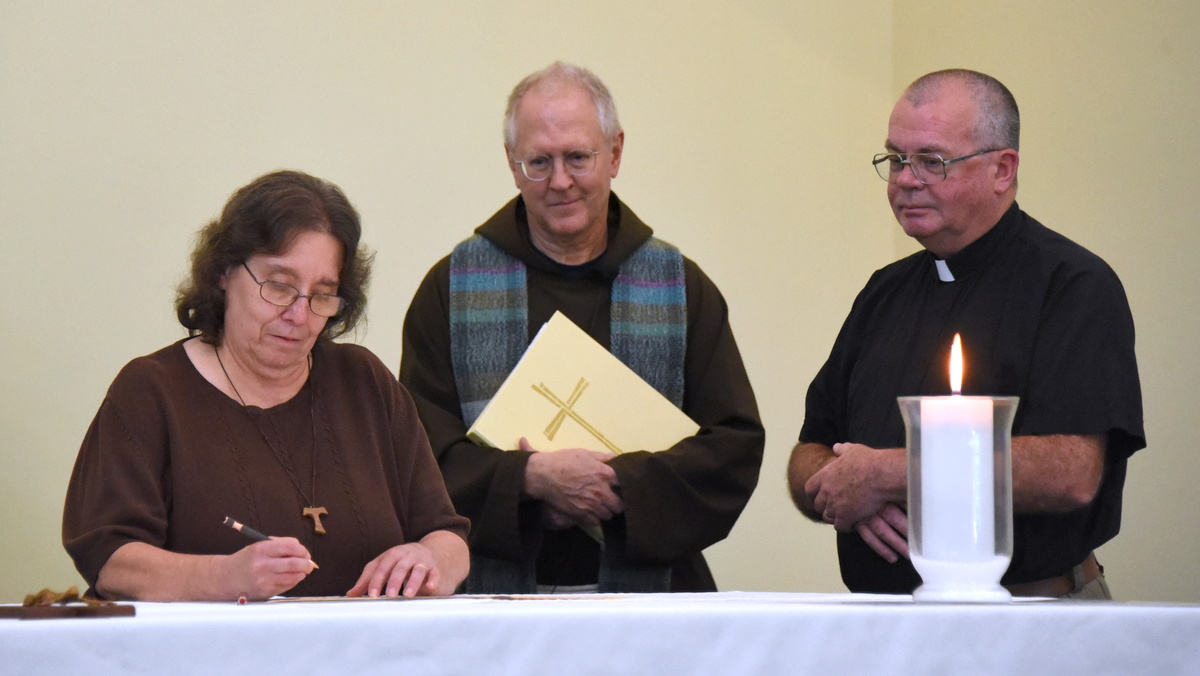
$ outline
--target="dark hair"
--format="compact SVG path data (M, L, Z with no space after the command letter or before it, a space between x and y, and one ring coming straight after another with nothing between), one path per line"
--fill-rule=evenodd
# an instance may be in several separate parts
M962 83L968 88L976 104L977 112L975 135L978 142L986 146L1019 150L1020 122L1019 109L1011 91L995 78L976 71L965 69L948 69L927 74L917 79L906 89L905 96L914 105L921 105L936 95L939 88L949 82Z
M223 336L226 309L225 292L220 285L222 277L234 267L259 254L278 255L286 251L296 236L305 231L326 232L339 241L343 248L338 293L345 301L343 309L328 321L319 338L330 339L343 335L354 328L366 311L366 292L373 255L360 246L361 228L359 216L340 189L331 183L298 171L283 170L267 174L236 191L226 204L220 216L199 231L196 246L192 253L190 275L178 288L175 306L178 320L192 336L198 335L206 342L219 345Z

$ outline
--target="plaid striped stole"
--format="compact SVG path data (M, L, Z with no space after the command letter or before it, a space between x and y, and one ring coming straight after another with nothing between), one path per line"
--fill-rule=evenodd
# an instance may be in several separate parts
M477 234L456 246L451 256L450 285L450 331L452 360L464 423L471 425L520 359L528 344L528 297L525 265ZM677 406L683 406L687 313L683 255L671 245L652 237L644 243L622 264L612 287L610 351Z

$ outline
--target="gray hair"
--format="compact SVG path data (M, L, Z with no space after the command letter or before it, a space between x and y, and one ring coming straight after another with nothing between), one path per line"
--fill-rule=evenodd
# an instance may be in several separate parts
M592 72L584 68L558 61L549 66L526 77L514 87L508 99L504 119L504 142L510 149L516 146L516 123L515 119L517 107L526 94L536 86L546 82L555 82L571 84L581 87L588 93L596 108L597 118L606 143L612 143L621 131L614 100L603 82Z
M917 79L905 90L904 97L915 106L923 105L935 97L942 86L951 83L959 83L967 87L976 105L977 113L974 132L977 142L986 147L1019 149L1020 122L1018 106L1011 92L995 78L976 71L964 69L949 69L929 73Z

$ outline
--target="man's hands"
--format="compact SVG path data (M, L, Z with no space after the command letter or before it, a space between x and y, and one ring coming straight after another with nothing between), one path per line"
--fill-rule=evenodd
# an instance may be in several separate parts
M895 503L886 503L880 511L857 523L854 527L856 531L869 547L890 563L896 563L900 557L910 558L907 540L908 530L907 514Z
M907 463L904 449L876 449L859 444L837 443L831 448L811 442L797 444L789 464L789 483L797 506L810 518L832 524L840 532L856 531L872 549L891 562L908 556L907 539L908 519L902 508L907 502ZM1093 500L1103 477L1106 439L1102 434L1018 436L1012 438L1013 508L1018 513L1061 512L1079 508Z
M618 482L615 471L606 463L614 457L612 453L581 449L566 449L550 452L538 452L523 438L519 442L520 450L532 453L525 471L525 493L544 502L543 521L549 528L564 528L573 525L598 525L623 511L623 502L616 492Z
M817 513L838 531L847 532L869 516L876 514L889 502L900 504L906 500L906 459L903 449L875 449L859 444L839 443L831 447L835 457L814 473L805 484L804 489Z
M876 449L859 444L839 443L830 448L814 444L800 444L793 453L789 476L798 506L812 518L823 520L842 532L855 531L875 551L886 560L893 563L909 554L907 542L908 517L900 506L906 502L907 460L903 449Z

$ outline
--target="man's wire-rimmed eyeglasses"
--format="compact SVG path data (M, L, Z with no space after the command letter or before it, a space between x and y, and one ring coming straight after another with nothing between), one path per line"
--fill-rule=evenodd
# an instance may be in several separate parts
M579 148L567 151L561 155L565 170L572 176L585 176L595 169L596 157L600 151ZM540 155L523 160L513 158L513 162L521 166L522 171L526 178L533 181L543 181L550 177L554 169L556 157L548 155Z
M885 181L895 180L907 165L911 168L916 179L921 183L927 185L944 181L946 177L946 166L988 153L1003 150L1007 148L991 148L947 160L935 153L914 153L910 154L894 153L886 153L876 154L872 161L878 175Z

